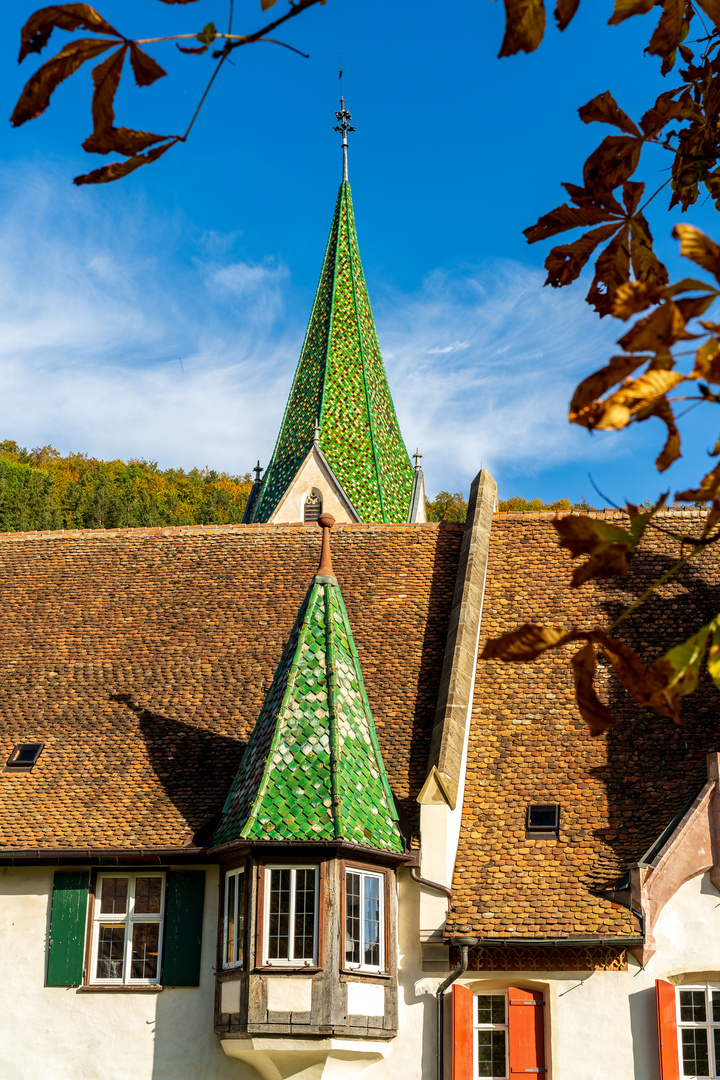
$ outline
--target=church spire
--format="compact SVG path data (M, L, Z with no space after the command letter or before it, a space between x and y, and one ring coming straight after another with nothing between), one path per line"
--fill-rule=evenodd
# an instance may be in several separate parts
M341 109L335 114L340 123L334 129L342 134L343 174L319 283L298 366L273 455L262 482L262 488L247 520L258 522L303 520L303 506L309 492L315 501L344 520L384 523L406 523L409 514L414 483L414 470L403 441L386 376L360 258L347 167L347 134L354 130L341 88Z

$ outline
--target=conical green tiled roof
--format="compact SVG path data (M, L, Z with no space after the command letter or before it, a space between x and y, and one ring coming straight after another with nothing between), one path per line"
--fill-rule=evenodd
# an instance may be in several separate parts
M359 254L349 182L341 182L321 276L297 370L273 456L266 475L254 518L258 522L269 520L313 444L315 424L319 425L319 446L362 521L405 523L408 514L414 473L399 428L382 359Z
M403 844L394 803L387 780L342 594L334 577L316 576L305 598L270 687L227 800L214 845L245 838L260 841L343 841L387 851L402 852Z

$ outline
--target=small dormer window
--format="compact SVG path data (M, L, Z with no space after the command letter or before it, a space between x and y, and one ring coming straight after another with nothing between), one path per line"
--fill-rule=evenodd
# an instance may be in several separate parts
M536 836L556 836L559 829L559 804L529 804L527 812L527 828L528 834Z
M36 743L25 743L15 745L7 761L6 768L13 771L30 771L38 759L43 748L44 744L40 742Z
M307 497L304 506L304 523L313 523L317 521L322 513L323 507L322 495L317 489L313 489Z

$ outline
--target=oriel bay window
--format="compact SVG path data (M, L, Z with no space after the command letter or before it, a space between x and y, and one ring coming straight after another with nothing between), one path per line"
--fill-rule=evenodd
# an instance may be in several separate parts
M262 961L263 965L308 966L318 966L319 867L314 865L301 866L276 866L266 867L264 873L264 915Z
M104 873L98 875L94 904L90 972L90 982L100 984L154 984L159 983L164 903L165 879L163 874L140 872L126 874Z
M344 920L344 967L376 973L385 971L385 874L354 868L345 868Z

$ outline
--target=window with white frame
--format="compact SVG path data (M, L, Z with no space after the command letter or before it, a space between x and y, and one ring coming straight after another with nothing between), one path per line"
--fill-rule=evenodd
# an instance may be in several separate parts
M144 872L122 874L104 872L98 875L94 904L90 982L100 984L158 984L160 977L165 881L164 875Z
M265 885L263 963L269 965L279 964L291 966L315 966L317 962L319 868L315 866L274 866L265 868Z
M504 1080L508 1077L508 1021L507 994L502 992L489 992L475 994L475 1012L473 1038L476 1067L475 1073L476 1077Z
M225 876L223 933L223 967L227 968L241 966L244 960L244 933L245 883L244 867L228 872Z
M348 867L345 876L345 942L344 949L345 967L375 972L385 971L384 942L384 878L382 874Z
M720 986L704 985L678 987L676 992L679 1051L681 1074L682 1078L720 1078Z

